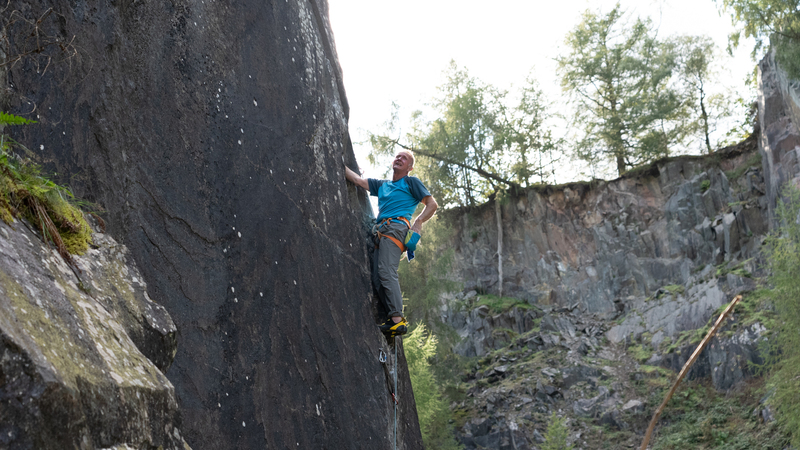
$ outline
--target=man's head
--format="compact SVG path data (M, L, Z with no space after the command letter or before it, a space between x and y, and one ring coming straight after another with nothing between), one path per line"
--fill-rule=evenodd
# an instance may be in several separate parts
M393 179L396 180L408 175L409 172L413 170L415 159L413 153L407 150L402 150L396 154L392 164L394 175Z

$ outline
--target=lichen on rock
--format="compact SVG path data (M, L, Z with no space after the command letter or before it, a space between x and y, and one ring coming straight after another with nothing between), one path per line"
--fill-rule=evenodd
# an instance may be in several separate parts
M180 418L173 387L158 367L167 368L175 351L175 327L164 309L150 300L136 268L128 262L127 250L102 233L94 233L93 239L97 246L74 258L76 272L34 232L30 224L19 220L14 228L0 223L0 253L0 448L149 448L182 449L186 447L179 430Z

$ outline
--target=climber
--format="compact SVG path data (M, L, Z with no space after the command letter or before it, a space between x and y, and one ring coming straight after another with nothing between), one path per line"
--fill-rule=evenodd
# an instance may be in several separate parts
M438 206L435 200L419 179L407 175L413 170L415 159L410 151L403 150L396 154L392 164L393 175L391 180L365 179L345 166L345 175L347 180L368 191L370 195L378 197L379 214L377 219L378 225L377 229L380 240L374 259L377 270L373 270L373 281L380 299L389 310L387 320L379 326L382 332L389 336L403 335L408 331L408 323L403 316L402 296L397 273L400 260L405 249L403 244L409 229L421 236L423 223L433 216ZM418 203L423 203L425 207L410 226L410 221Z

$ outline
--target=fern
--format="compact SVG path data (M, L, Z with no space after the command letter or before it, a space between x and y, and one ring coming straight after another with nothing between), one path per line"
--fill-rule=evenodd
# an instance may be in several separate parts
M34 120L26 119L26 118L3 112L0 112L0 126L11 125L23 125L36 123L38 122Z

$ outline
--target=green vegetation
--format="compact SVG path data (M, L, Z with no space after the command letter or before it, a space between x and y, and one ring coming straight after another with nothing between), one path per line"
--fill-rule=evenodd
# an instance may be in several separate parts
M397 108L381 133L371 133L369 138L373 149L369 160L374 166L378 160L392 155L401 148L414 150L416 157L415 174L424 179L442 206L471 206L486 201L495 191L529 186L537 182L550 181L560 154L560 141L552 137L546 122L548 104L535 80L530 77L514 98L520 98L516 105L510 104L509 93L482 82L452 62L446 72L446 82L439 87L440 95L432 101L439 117L429 122L423 121L421 112L413 112L411 130L398 137L399 123Z
M627 350L629 355L640 363L644 363L652 357L653 351L650 346L644 343L636 344L629 346ZM642 340L644 341L644 337Z
M91 241L91 230L70 190L53 182L42 175L41 169L27 158L18 155L15 150L30 154L29 150L5 134L0 134L0 218L8 224L12 224L15 217L25 218L37 227L45 240L52 242L65 260L71 261L70 254L83 254ZM36 122L16 116L0 112L0 128L9 125L28 125Z
M484 294L476 297L475 302L473 307L476 307L484 305L488 306L490 314L497 314L505 312L515 307L523 309L529 309L533 307L525 301L514 297L500 297L490 294Z
M738 47L741 37L752 37L755 41L755 46L752 53L754 59L771 44L775 47L777 60L792 78L800 78L800 5L797 0L716 0L721 4L723 9L731 13L732 23L741 27L729 36L729 50Z
M730 100L736 98L735 94L728 92L710 92L709 88L718 74L719 50L709 36L680 36L669 41L667 45L671 45L676 53L677 63L682 84L682 96L691 111L691 115L695 117L696 121L683 124L686 128L688 134L694 136L701 141L706 152L710 154L717 148L721 147L724 142L716 142L712 144L711 135L725 119L733 115L736 102ZM734 130L730 130L727 135L733 134Z
M662 367L652 366L646 365L642 365L638 368L644 373L651 376L662 377L668 380L674 377L676 374L670 370Z
M684 285L678 285L672 284L674 285L669 285L663 286L660 290L658 297L659 299L665 292L673 296L682 295L685 291Z
M704 193L709 189L711 185L711 181L709 180L703 180L701 183L700 189L701 193Z
M462 448L455 440L450 423L451 415L447 402L443 399L441 389L434 376L430 360L435 357L437 344L436 336L427 332L425 325L420 324L404 338L403 343L416 404L424 444L426 448L432 448L448 450Z
M669 81L676 63L674 54L656 39L654 27L649 19L637 19L632 23L625 23L622 8L618 5L605 15L586 10L582 22L566 38L569 54L557 59L563 88L572 95L578 111L577 120L584 132L578 143L578 156L590 162L609 158L615 165L620 176L629 168L667 155L667 147L683 139L684 133L674 120L687 114L676 92L671 89ZM667 126L656 127L657 122Z
M761 165L761 156L760 152L756 151L747 159L747 161L743 164L730 171L726 171L725 174L729 181L733 181L738 179L748 170L752 167L759 166Z
M800 251L800 225L797 220L800 209L800 190L789 185L783 192L783 200L779 202L777 213L781 226L766 242L766 251L771 272L769 280L773 287L771 299L775 307L777 335L772 341L772 346L767 363L770 370L769 384L774 391L771 402L776 408L778 422L792 433L791 441L793 446L800 446L800 377L800 335L797 331L800 327Z
M759 405L758 381L726 393L719 393L710 385L694 381L683 384L665 409L662 418L663 425L658 429L651 443L652 450L678 450L691 449L708 450L712 449L737 450L766 449L779 450L785 448L786 440L773 423L761 423L760 417L754 413L764 407Z
M555 412L553 412L550 417L548 423L547 430L545 434L545 442L539 447L543 450L571 450L573 447L566 442L569 434L569 429L567 426L565 418L557 416Z
M577 157L592 163L606 161L614 164L619 176L631 168L669 155L672 147L685 144L690 137L699 138L705 151L711 153L720 143L711 143L711 136L718 124L733 114L733 95L711 94L708 90L715 78L717 49L707 36L684 36L659 40L651 19L628 20L619 4L606 14L587 10L577 28L567 35L568 54L557 58L562 86L576 107L576 122L582 130L577 145Z
M748 278L752 278L752 274L743 267L751 261L750 259L736 263L732 266L729 265L731 261L726 261L721 264L717 266L716 276L721 277L725 276L730 273L738 276Z

